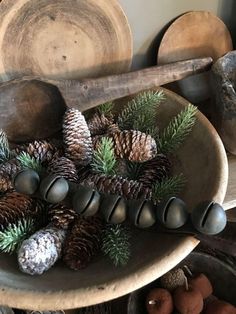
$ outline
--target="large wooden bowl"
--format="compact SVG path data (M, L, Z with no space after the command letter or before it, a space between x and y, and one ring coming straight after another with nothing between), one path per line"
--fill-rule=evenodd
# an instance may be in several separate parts
M182 260L194 249L198 242L195 238L188 236L167 235L148 230L144 231L137 230L132 244L132 257L127 266L123 268L116 268L105 258L99 257L95 260L84 270L75 272L68 269L60 263L43 275L33 277L22 273L18 270L16 256L0 255L0 299L2 304L6 304L13 307L37 309L66 309L86 306L122 296L147 284L159 277L172 268ZM177 153L175 172L183 172L188 181L182 197L187 203L190 209L202 200L211 199L222 203L226 192L228 172L227 158L221 141L215 130L205 117L199 112L197 116L197 122L191 134ZM161 128L168 124L169 120L189 103L169 90L164 90L168 99L159 109L159 117L158 122Z

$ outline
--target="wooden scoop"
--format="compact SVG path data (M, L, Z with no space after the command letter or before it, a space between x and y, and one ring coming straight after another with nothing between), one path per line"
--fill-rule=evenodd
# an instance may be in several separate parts
M10 141L16 142L29 141L33 139L40 139L49 137L61 129L62 118L67 106L76 108L82 111L92 108L100 104L148 89L152 88L209 70L212 63L211 57L182 61L161 66L157 66L133 72L122 74L103 77L97 79L73 80L52 80L39 77L26 77L6 82L0 85L0 127L6 131Z

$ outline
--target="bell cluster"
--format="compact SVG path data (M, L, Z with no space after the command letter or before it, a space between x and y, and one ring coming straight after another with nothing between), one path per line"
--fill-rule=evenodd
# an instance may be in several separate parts
M86 186L78 185L72 188L66 179L54 174L47 176L41 180L37 172L33 170L29 169L20 171L15 177L13 184L17 192L41 198L50 203L58 203L69 199L75 212L85 217L92 216L99 213L107 223L120 224L128 220L134 225L139 228L149 228L158 222L168 229L177 229L183 226L190 220L193 226L198 232L209 235L214 235L219 233L225 228L227 220L225 212L221 205L213 201L206 201L199 204L189 213L186 205L184 201L176 197L172 197L156 205L152 201L143 199L131 200L127 200L118 195L102 194L95 190Z

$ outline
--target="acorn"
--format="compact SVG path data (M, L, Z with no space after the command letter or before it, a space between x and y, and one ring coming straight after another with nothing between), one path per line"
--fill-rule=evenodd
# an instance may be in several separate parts
M155 208L153 202L145 200L129 200L128 203L128 207L129 217L131 221L136 227L143 228L147 228L152 226L155 222L156 221L154 212Z
M194 226L198 231L204 234L210 235L214 235L219 233L224 230L225 226L226 226L227 220L226 214L223 208L220 204L216 203L213 201L206 201L201 203L196 207L194 208L191 214L191 219Z
M51 203L58 203L65 199L67 195L69 190L69 186L67 180L55 174L52 174L43 179L40 185L40 193L43 199L48 202Z
M79 186L75 193L73 197L73 209L79 214L80 214L85 217L92 216L96 214L99 209L100 203L100 194L96 191L88 187L83 186Z
M163 201L157 208L156 212L158 220L167 228L171 229L175 229L179 228L184 225L187 221L188 217L188 213L186 208L186 204L180 199L175 197L170 197L167 201Z
M221 300L218 300L218 299L213 301L208 304L207 303L206 309L204 313L207 314L236 314L236 307L231 304Z
M103 217L107 223L110 223L119 224L125 221L127 216L127 207L126 202L124 198L118 195L114 195L110 194L112 195L105 195L102 200L100 206L100 210Z
M161 284L162 287L172 292L174 290L178 287L184 285L185 283L185 275L183 270L179 268L175 269L174 269L168 272L164 275L162 276L160 280Z
M207 276L202 273L198 274L188 280L189 284L194 288L198 289L201 293L204 300L205 299L211 295L213 291L213 288L211 283L207 277Z
M36 192L38 188L40 183L40 179L39 174L35 171L31 169L26 169L28 170L23 170L17 173L17 174L14 179L14 187L17 192L28 195L32 195Z
M182 314L198 314L202 311L203 307L203 299L201 294L200 291L190 286L187 282L187 278L185 276L185 285L179 287L175 290L173 296L175 308Z
M148 294L146 298L146 308L149 314L170 314L172 313L174 308L172 296L168 290L160 288L156 288L156 289L151 290Z

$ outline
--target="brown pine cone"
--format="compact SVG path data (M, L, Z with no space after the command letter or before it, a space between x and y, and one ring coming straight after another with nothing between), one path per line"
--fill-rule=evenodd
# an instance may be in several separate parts
M41 162L41 163L48 162L52 159L55 153L58 152L58 148L56 146L49 142L45 140L40 141L34 140L36 141L26 144L24 144L15 148L14 151L17 155L24 151L24 152L28 153L28 154Z
M107 133L107 130L110 125L113 124L113 118L111 117L107 117L103 114L101 114L95 113L92 118L88 121L88 127L90 131L92 136L97 135L101 135Z
M78 218L78 214L71 208L64 206L66 205L61 204L58 204L50 206L48 216L49 214L49 220L52 224L53 226L58 228L61 229L68 229L68 228L74 221L77 216Z
M10 160L5 162L0 165L0 192L5 192L13 189L12 178L21 170L21 166L19 161L15 158L14 158Z
M114 144L115 154L120 158L125 158L131 161L142 162L149 160L155 157L157 153L157 148L155 140L151 136L136 130L127 130L111 134L111 138L113 139Z
M88 175L88 178L84 180L81 184L88 186L97 190L101 193L113 194L117 194L122 196L128 199L140 199L138 198L147 199L151 199L151 189L144 187L142 183L133 180L129 180L119 176L107 176L98 174Z
M63 254L63 260L70 268L74 270L78 270L86 267L94 256L99 252L101 244L102 231L103 225L101 219L97 217L89 217L87 218L78 218L75 222L69 234L67 235L64 247Z
M77 167L78 183L82 182L84 180L91 174L92 170L91 166L89 165L86 166L77 166Z
M140 182L145 186L150 187L156 182L160 182L170 174L171 167L171 163L169 159L163 154L158 154L156 157L142 164L142 173L138 180Z
M92 141L93 149L96 150L97 150L99 146L102 139L102 138L106 137L103 135L96 135L92 137Z
M64 116L63 129L63 137L65 148L65 153L66 157L74 161L76 164L85 165L89 164L92 159L92 155L93 149L92 144L91 135L84 117L81 112L72 108L67 110Z
M25 218L41 218L44 213L44 208L40 202L40 201L32 199L28 196L14 192L7 192L4 196L0 198L0 228L1 230L8 226L9 224L14 223L20 219Z
M72 182L78 183L78 178L77 171L76 167L73 161L65 157L54 157L49 164L47 169L48 173L51 173L56 174Z

